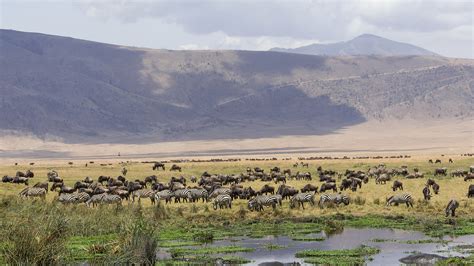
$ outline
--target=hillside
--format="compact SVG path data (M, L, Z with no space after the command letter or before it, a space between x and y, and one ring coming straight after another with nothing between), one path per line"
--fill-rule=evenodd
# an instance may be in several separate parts
M396 119L433 120L470 119L474 114L472 105L474 65L472 60L461 60L432 56L350 56L328 57L275 52L237 51L173 51L123 47L63 37L6 30L0 30L0 37L0 131L29 133L42 137L59 137L68 142L94 141L107 142L201 139L273 137L287 135L307 135L328 134L342 128L372 120L385 121Z
M433 56L437 54L424 49L410 44L398 42L374 35L368 34L363 34L349 41L325 44L313 44L292 49L276 48L270 49L272 51L303 54L316 55L336 56L355 55L371 55L394 56L419 55L422 56Z

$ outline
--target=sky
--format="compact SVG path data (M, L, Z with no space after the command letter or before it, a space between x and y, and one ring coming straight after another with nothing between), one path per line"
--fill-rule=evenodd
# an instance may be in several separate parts
M179 1L143 0L139 1L117 0L40 1L36 0L0 0L0 28L65 36L114 44L140 47L174 49L222 49L267 50L273 47L293 48L314 43L327 43L348 40L365 33L373 34L394 40L413 44L445 56L468 58L474 58L473 29L474 1L452 0L297 0L290 1L264 0Z

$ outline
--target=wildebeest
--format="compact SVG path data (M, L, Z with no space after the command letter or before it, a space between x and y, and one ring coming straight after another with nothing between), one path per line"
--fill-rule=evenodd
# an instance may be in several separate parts
M156 164L155 162L152 168L154 170L159 170L160 167L162 170L165 170L165 164L160 162L156 162Z
M5 183L9 183L13 181L13 177L10 177L6 175L2 177L2 182Z
M12 183L18 184L22 183L28 186L28 178L24 177L21 177L15 176L12 181Z
M181 172L182 170L183 169L179 166L175 164L173 164L170 169L170 171L177 171Z
M145 177L145 183L156 183L157 181L157 177L156 175L153 175Z
M435 194L438 194L439 192L440 187L439 184L435 183L432 185L433 190Z
M276 193L282 196L282 199L289 198L298 193L299 192L298 189L295 188L290 186L284 185L280 185Z
M331 189L335 192L337 192L337 188L336 183L323 183L320 188L320 192L326 192L324 191L329 190Z
M468 189L468 198L474 197L474 184L471 184Z
M275 192L275 188L267 184L266 184L256 193L259 195L270 193L270 194L274 194Z
M40 182L36 183L33 187L40 188L42 188L46 190L47 193L48 191L49 183L47 182Z
M473 180L474 180L474 173L470 173L464 177L464 181Z
M276 185L279 182L281 182L285 184L286 182L286 176L284 175L277 175L274 177L274 181Z
M315 191L313 192L318 192L318 186L315 186L310 184L306 184L301 190L301 192L305 193L306 192Z
M453 163L453 162L452 158L449 158L449 163Z
M393 191L397 191L399 189L403 191L403 183L401 181L395 180L392 187Z
M391 180L390 175L386 174L382 174L378 176L377 176L375 180L376 184L386 184L386 182Z
M84 182L88 184L89 184L93 183L93 179L88 176L84 178L83 182Z
M17 171L16 174L16 176L21 177L32 178L34 177L34 173L32 171L28 170L24 173L20 171Z
M439 168L435 169L434 176L442 175L443 176L447 176L447 168L445 167L441 168Z
M340 190L343 191L351 187L352 184L352 180L348 179L342 179L340 186Z
M102 184L104 183L102 182L108 182L110 178L110 176L99 176L98 178L98 182Z
M431 198L431 194L429 186L425 186L422 191L424 198L424 200L430 200Z
M436 159L435 163L440 163L441 165L441 160L440 159Z
M459 202L457 200L453 199L451 199L448 203L447 208L446 206L445 213L445 214L447 218L450 214L453 218L455 216L455 212L456 210L459 206Z

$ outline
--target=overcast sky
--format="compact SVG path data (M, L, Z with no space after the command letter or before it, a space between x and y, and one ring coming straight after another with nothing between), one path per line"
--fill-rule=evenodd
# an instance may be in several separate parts
M253 0L189 1L111 1L92 0L72 1L0 0L0 28L46 33L116 44L142 47L176 49L231 49L266 50L275 47L291 48L309 44L348 40L364 33L370 33L398 41L410 43L443 55L454 57L474 58L473 43L473 26L474 6L473 1L441 0L378 0L344 1L340 0L264 1Z

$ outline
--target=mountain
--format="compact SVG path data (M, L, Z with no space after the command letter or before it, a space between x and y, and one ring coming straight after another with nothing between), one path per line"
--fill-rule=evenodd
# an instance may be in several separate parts
M387 121L407 119L418 121L468 119L473 117L474 60L452 59L435 56L343 56L333 57L259 51L184 51L158 50L119 46L44 34L0 30L0 132L31 134L42 137L58 137L68 142L121 142L271 137L275 136L329 134L343 128L369 121Z
M421 56L435 56L436 54L422 48L409 44L394 41L374 35L368 34L363 34L349 41L326 44L313 44L292 49L276 48L272 48L271 51L314 55L338 56L353 55L368 55L391 56L420 55Z

